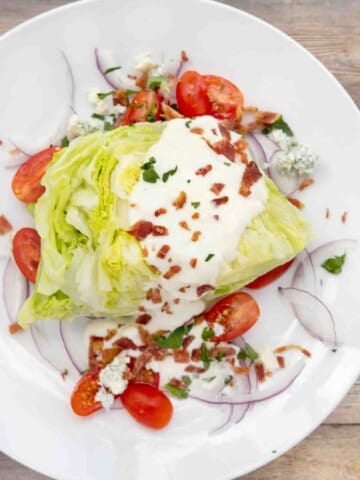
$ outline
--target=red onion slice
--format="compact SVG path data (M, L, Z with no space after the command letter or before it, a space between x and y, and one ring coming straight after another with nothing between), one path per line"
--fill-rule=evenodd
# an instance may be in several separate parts
M296 175L291 176L285 175L279 172L277 163L279 153L281 153L281 150L276 150L271 157L270 164L268 172L270 177L277 186L283 195L288 196L292 195L297 191L299 184L299 177Z
M57 363L53 359L51 351L51 346L49 340L45 334L41 330L38 325L34 324L29 326L30 330L30 333L37 351L42 359L49 364L52 368L56 370L61 374L64 370L64 368L58 368Z
M71 111L75 113L76 111L74 106L75 98L75 83L73 70L71 66L70 62L67 56L64 51L60 49L59 51L63 58L68 72L70 88L70 107Z
M249 146L250 152L254 161L262 170L266 170L268 167L268 163L266 155L264 150L261 144L257 139L254 134L250 133L246 136Z
M7 315L10 323L13 323L17 321L17 315L19 310L28 296L29 296L29 283L23 276L11 258L9 258L4 271L3 278L3 300Z
M107 67L106 68L104 58L104 53L99 50L99 48L95 48L94 52L96 64L98 70L104 79L112 88L116 90L120 88L120 83L115 71L107 74L105 73L108 67L114 67L114 63L113 63Z
M273 158L273 156L274 152L279 150L279 149L278 145L271 140L265 135L261 133L256 132L252 134L252 135L255 140L260 146L264 153L266 161L269 164Z
M70 322L70 320L64 321L59 321L59 331L62 344L73 366L79 373L83 373L88 367L88 359L87 350L85 347L84 334L85 328L88 323L88 319L84 317L79 317Z
M294 311L299 322L310 335L326 343L330 344L334 347L338 345L334 318L331 312L325 303L319 298L308 291L299 288L291 287L284 288L279 286L278 290L281 295L293 305Z

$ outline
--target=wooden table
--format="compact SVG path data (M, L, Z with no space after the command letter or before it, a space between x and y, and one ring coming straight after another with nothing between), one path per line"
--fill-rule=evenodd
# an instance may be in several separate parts
M295 38L317 56L335 75L349 92L357 104L360 105L360 0L223 0L223 2L241 8L270 22ZM360 480L360 382L358 382L337 409L313 434L287 454L265 467L242 478L246 480ZM28 18L57 6L71 2L63 0L0 0L0 34ZM47 480L44 476L35 473L0 454L0 480Z

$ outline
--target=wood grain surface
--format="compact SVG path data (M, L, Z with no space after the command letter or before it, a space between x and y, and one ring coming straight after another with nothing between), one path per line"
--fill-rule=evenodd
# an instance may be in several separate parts
M278 27L300 42L324 63L343 85L358 105L360 105L360 0L222 0L223 3L237 7L254 14ZM341 404L313 434L285 455L270 464L251 474L244 476L241 480L360 480L360 381L353 388ZM72 2L63 0L0 0L0 34L31 17L63 4ZM46 480L47 478L22 466L0 453L0 480Z

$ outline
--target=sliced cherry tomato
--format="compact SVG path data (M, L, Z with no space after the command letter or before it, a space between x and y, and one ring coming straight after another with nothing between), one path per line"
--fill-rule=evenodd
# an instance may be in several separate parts
M152 385L144 383L130 383L125 391L120 396L124 407L138 422L148 427L156 429L160 429L166 426L172 417L173 411L173 407L167 396L161 391Z
M99 370L98 369L87 372L83 375L76 385L73 391L71 398L71 405L72 409L77 415L82 416L87 416L103 408L100 402L95 401L95 396L99 389L98 381L99 375Z
M157 93L153 91L142 91L137 93L132 100L120 122L121 125L127 125L139 122L151 121L160 120L160 99Z
M225 330L223 334L211 338L211 341L217 342L226 341L230 341L245 333L247 331L254 325L258 318L260 313L259 306L253 297L244 292L237 292L224 298L215 304L205 315L206 320L211 323L219 323L224 326Z
M13 255L16 263L21 272L25 277L25 278L35 284L39 262L41 257L40 246L41 240L36 230L32 228L21 228L15 235L13 239L12 246Z
M61 147L51 146L30 157L17 171L12 181L12 189L15 196L21 201L25 203L35 203L45 190L45 187L40 184L41 180L45 172L55 153L61 149Z
M289 269L293 262L293 260L277 267L263 275L259 277L247 285L246 287L252 289L259 289L264 287L276 280L280 277Z
M191 117L209 114L211 110L211 105L206 93L206 86L202 75L195 71L186 71L180 78L177 84L176 92L176 96L179 112L187 117Z
M203 75L203 80L205 84L206 93L211 105L210 114L219 119L235 120L241 117L244 101L244 96L237 86L225 78L213 75Z

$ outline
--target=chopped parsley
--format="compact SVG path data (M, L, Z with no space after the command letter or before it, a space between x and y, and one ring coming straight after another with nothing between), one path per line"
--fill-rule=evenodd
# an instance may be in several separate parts
M264 134L268 134L274 130L279 130L283 131L286 135L291 136L293 136L293 132L289 126L284 120L282 116L280 116L275 122L270 125L269 125L262 129L262 133Z
M241 349L238 353L237 358L240 360L250 359L251 363L255 362L259 357L259 354L248 344L246 344L244 348Z
M231 383L233 379L233 375L228 375L224 380L224 384L227 385Z
M105 93L97 93L97 97L101 100L103 100L107 97L111 95L116 92L113 90Z
M130 103L130 101L129 97L132 95L139 93L139 91L137 90L128 89L125 91L126 103L128 107Z
M219 362L224 359L226 355L225 352L219 351L216 355L215 359Z
M215 334L213 330L207 327L205 327L202 331L201 338L205 341L206 341L212 338Z
M170 383L169 383L165 385L165 389L171 394L175 397L181 399L186 399L188 396L188 391L175 386Z
M165 91L169 92L170 91L169 86L167 79L163 76L159 75L161 76L155 76L150 78L148 82L148 88L151 90L156 90L160 88Z
M213 377L208 377L203 379L203 381L205 381L209 383L213 381L216 377L217 376L211 376Z
M117 70L121 69L123 67L119 66L113 66L115 67L111 67L105 70L104 74L106 75Z
M321 264L322 267L330 273L335 274L339 274L342 272L342 268L345 262L346 256L345 252L342 256L336 256L328 258L328 259Z
M104 124L104 130L106 131L110 131L114 129L115 128L113 124L107 121Z
M190 128L190 126L192 122L192 120L188 120L185 122L185 126L188 128Z
M163 348L167 348L176 349L181 347L183 342L184 337L189 333L192 328L192 324L188 325L184 325L179 327L172 331L169 335L165 336L155 336L153 337L158 347Z
M224 162L224 165L227 166L231 166L231 163L229 162Z
M210 357L210 352L207 348L205 344L204 343L201 345L200 352L200 358L204 365L204 368L207 369L210 367L211 358Z
M191 183L191 180L189 179L188 178L187 183Z
M191 202L191 205L194 206L192 207L196 209L199 208L200 204L200 202Z
M176 166L175 168L166 172L162 175L162 180L165 184L168 181L169 177L174 175L177 171L178 167Z
M93 113L91 117L98 120L103 121L105 120L105 116L104 115L96 114L98 113Z
M141 168L143 171L143 180L149 183L156 183L156 181L160 178L154 167L155 162L156 164L156 159L152 156L147 162L143 164Z
M205 262L207 262L211 260L215 255L216 254L210 253L209 253L205 259Z
M151 122L151 123L156 121L156 117L155 117L154 113L150 112L145 115L145 119L147 122Z
M66 147L69 146L69 140L67 136L64 136L61 140L61 145L62 147Z
M183 375L185 376L182 376L182 381L184 385L188 387L192 382L191 378L187 375Z

